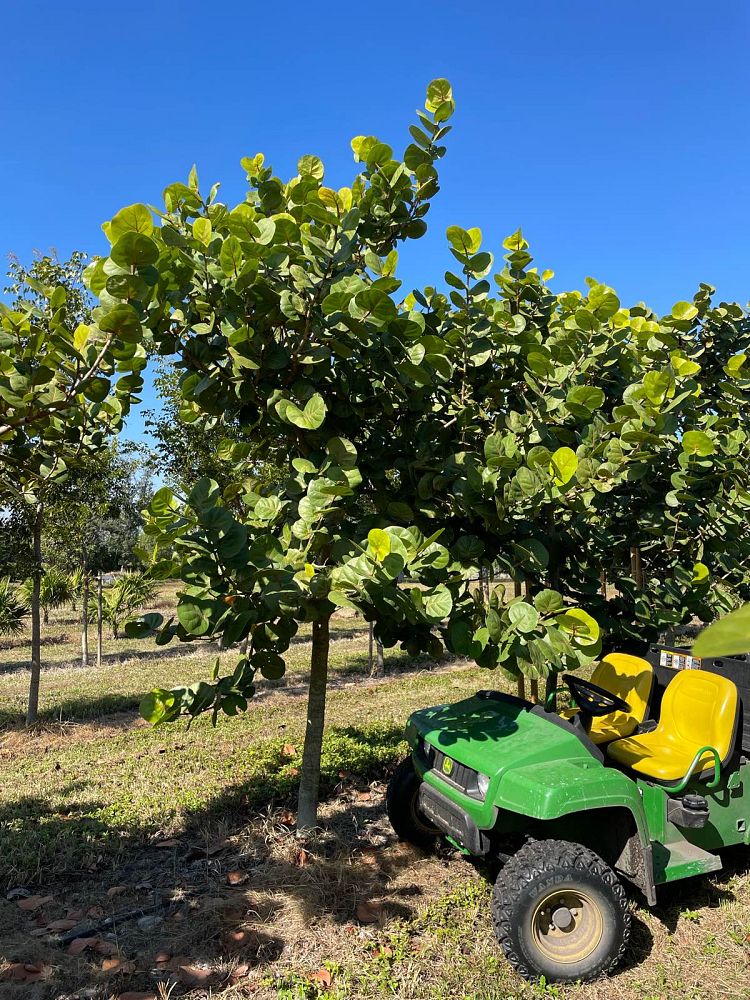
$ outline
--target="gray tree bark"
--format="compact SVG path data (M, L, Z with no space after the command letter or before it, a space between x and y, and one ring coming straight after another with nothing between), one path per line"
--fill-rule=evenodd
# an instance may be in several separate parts
M322 742L324 728L329 648L330 638L328 618L313 622L311 660L306 731L300 777L297 823L298 831L313 829L317 823Z

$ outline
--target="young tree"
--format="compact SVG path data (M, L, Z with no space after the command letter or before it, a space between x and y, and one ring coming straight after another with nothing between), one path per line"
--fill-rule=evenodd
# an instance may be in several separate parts
M13 264L10 291L16 297L12 309L0 303L0 505L25 503L30 511L34 571L31 601L31 676L27 723L36 721L41 660L40 584L42 572L42 535L45 503L50 485L61 481L84 454L100 449L108 436L119 430L132 398L143 384L139 373L146 363L145 349L140 342L141 329L115 310L93 315L91 323L82 318L86 294L79 280L82 260L78 254L63 264L50 257L41 257L27 270Z
M430 587L430 558L448 559L435 541L396 525L409 515L397 508L387 513L390 485L380 457L398 416L402 388L394 360L421 331L420 319L394 306L396 244L423 235L429 202L438 189L436 168L454 105L448 83L435 80L403 160L375 137L359 137L351 143L362 169L350 187L334 190L323 185L324 165L314 156L301 157L297 175L286 183L274 176L261 154L243 161L249 183L247 199L231 209L216 200L218 185L204 198L194 170L188 183L167 187L162 225L155 229L148 209L137 205L123 210L111 223L112 252L93 278L94 291L113 273L123 282L117 305L103 304L104 312L115 311L148 328L161 352L178 356L183 419L206 416L247 431L263 458L283 457L289 476L277 495L263 496L248 482L229 491L243 502L241 519L230 513L214 482L200 481L182 507L167 490L156 495L147 528L175 545L186 590L179 603L179 623L166 628L182 638L223 635L225 645L250 635L250 653L232 678L185 693L161 712L158 695L152 699L152 719L213 706L236 711L250 691L255 670L274 677L284 670L281 655L301 619L313 622L308 724L303 757L298 821L301 828L315 825L327 672L330 617L346 583L363 598L367 589L385 595L379 612L412 622L415 643L430 643L430 625L451 609L451 591L443 584ZM427 582L428 590L400 591L395 580L406 568ZM241 441L226 448L234 461L250 457L251 445ZM148 295L144 272L158 275Z
M140 253L123 279L123 299L143 266L159 273L152 297L129 305L163 352L178 355L181 418L242 430L221 447L235 466L238 480L223 486L204 478L182 499L166 488L157 493L148 511L146 534L173 555L153 567L153 575L179 574L184 583L175 623L150 614L132 627L133 634L157 633L159 641L219 638L225 647L247 639L248 651L231 675L173 691L156 689L143 704L144 715L155 723L205 711L234 713L247 705L257 672L272 679L284 674L283 654L302 620L313 623L307 724L300 783L298 827L311 827L316 821L320 751L324 724L330 616L339 605L358 608L390 645L399 640L412 652L442 649L435 633L465 594L474 551L460 524L413 526L414 508L398 496L400 478L411 462L412 445L401 432L434 401L414 383L410 366L425 337L425 317L417 310L395 305L397 243L423 235L429 201L438 189L436 168L454 105L448 83L440 79L429 86L427 103L401 161L375 137L357 137L351 144L362 169L350 187L334 190L323 185L324 167L316 157L302 156L296 176L283 183L257 156L243 161L250 184L247 199L232 209L216 201L217 186L204 198L193 171L189 183L167 187L162 225L155 229L145 206L130 206L115 218L129 221L130 234L113 233L112 259L101 265L102 273L119 274L125 237ZM252 476L256 454L285 468L285 479L273 490Z

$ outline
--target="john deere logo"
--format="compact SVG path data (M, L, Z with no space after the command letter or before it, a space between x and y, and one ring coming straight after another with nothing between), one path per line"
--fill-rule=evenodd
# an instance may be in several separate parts
M447 776L451 775L453 768L453 761L451 758L445 757L443 761L442 766L443 773Z

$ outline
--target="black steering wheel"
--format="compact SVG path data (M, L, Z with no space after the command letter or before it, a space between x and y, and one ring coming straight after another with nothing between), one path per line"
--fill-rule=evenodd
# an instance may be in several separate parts
M601 687L574 675L564 674L563 679L567 685L572 697L582 714L593 717L603 716L616 711L631 712L630 706L623 699Z

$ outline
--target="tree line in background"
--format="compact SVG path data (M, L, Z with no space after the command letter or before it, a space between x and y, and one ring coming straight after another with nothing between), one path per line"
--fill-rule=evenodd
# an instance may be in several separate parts
M18 632L29 615L31 622L31 675L27 722L33 722L37 715L41 659L41 624L52 608L70 604L81 609L82 661L87 664L89 620L108 621L116 633L128 615L143 604L134 601L134 584L143 574L131 574L91 600L92 580L103 572L138 565L133 550L141 529L141 511L152 490L139 458L116 445L116 435L143 381L139 374L146 362L146 351L136 338L92 325L92 299L84 284L85 254L76 251L67 262L52 256L38 256L28 269L12 260L7 291L13 304L0 306L0 575L0 633Z
M164 190L164 212L131 204L105 225L111 253L87 267L84 283L99 302L89 317L79 321L54 289L24 321L21 312L3 312L4 335L17 354L0 371L0 489L8 467L16 477L10 490L38 518L61 475L57 459L76 469L104 448L138 389L147 354L161 358L158 384L164 407L148 417L157 445L153 468L165 482L148 504L139 556L149 556L151 580L178 577L182 584L175 616L147 615L129 627L131 634L242 647L234 672L172 691L154 689L142 709L152 722L245 709L259 675L275 679L284 673L283 655L302 621L312 623L310 690L298 818L300 828L315 824L331 617L339 606L359 610L384 645L437 654L445 647L532 686L594 660L607 643L635 647L696 616L706 621L744 598L750 584L750 448L748 433L750 319L741 306L715 302L709 285L661 317L641 303L625 308L612 288L590 278L585 292L552 292L552 272L538 270L520 231L506 238L499 268L477 229L447 229L452 265L443 283L405 294L397 277L398 245L423 235L454 108L449 83L434 80L402 156L371 135L352 140L358 170L349 188L328 188L320 159L303 155L296 176L282 181L259 154L241 161L249 183L245 200L232 208L218 200L218 184L203 194L196 173ZM19 371L29 387L49 384L44 360L29 357L26 335L8 339L21 322L40 325L61 348L68 374L45 398L56 414L69 407L65 434L54 416L27 440L35 418L16 420ZM514 598L470 585L479 572L492 570L515 580ZM29 484L18 479L16 458L22 449L44 456ZM41 546L32 531L37 592Z

